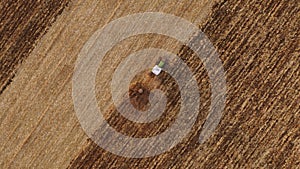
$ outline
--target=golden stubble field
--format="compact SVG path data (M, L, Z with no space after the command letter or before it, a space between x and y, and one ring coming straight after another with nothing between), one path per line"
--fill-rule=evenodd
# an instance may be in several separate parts
M36 9L31 12L2 12L1 23L10 29L1 28L1 72L1 81L12 81L7 85L2 84L0 99L0 168L87 168L91 167L98 168L257 168L297 168L300 164L299 158L300 154L299 103L300 98L299 89L300 64L299 51L299 4L295 1L205 1L88 1L70 1L56 19L46 18L62 8L57 7L38 18L41 22L23 24L19 22L14 23L12 18L27 19L36 15L39 5L28 6L25 10ZM72 77L77 56L85 43L94 32L116 18L139 12L146 11L164 12L182 17L197 25L205 32L219 52L226 72L227 90L227 97L224 115L214 135L204 144L197 144L199 129L203 123L209 106L210 86L206 71L199 61L195 60L193 53L175 40L163 36L145 35L132 37L120 43L107 54L104 60L110 67L97 76L96 84L98 105L102 107L112 125L121 131L133 135L155 134L155 129L164 130L172 120L154 125L127 127L134 124L125 122L116 112L110 99L109 88L103 88L108 84L115 67L130 53L148 47L159 47L176 53L192 67L201 90L201 109L196 123L191 133L183 142L168 152L158 156L144 159L135 159L120 157L105 151L92 142L83 131L75 115L72 98ZM1 1L1 9L11 11L22 3L16 2L10 6ZM47 29L47 33L42 36L34 34L27 25L31 25L34 30ZM37 35L37 41L23 44L22 39ZM160 81L154 84L164 87ZM50 26L42 22L53 22ZM30 43L32 50L26 50ZM175 117L171 110L168 115ZM154 130L149 132L147 127ZM21 37L19 41L13 39ZM176 105L172 110L177 110ZM143 76L137 78L143 80ZM18 44L22 45L19 50Z

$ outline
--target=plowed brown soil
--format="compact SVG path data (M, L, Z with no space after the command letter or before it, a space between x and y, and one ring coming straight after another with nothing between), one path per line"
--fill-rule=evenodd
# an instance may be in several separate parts
M300 41L300 9L299 2L290 0L276 0L262 1L258 0L182 1L104 1L81 0L77 1L56 1L51 3L43 1L0 1L0 143L0 168L205 168L299 168L300 162ZM96 88L103 93L108 93L109 88L99 89L108 84L115 67L128 54L147 47L157 47L167 49L181 57L195 73L201 93L201 102L199 116L190 134L178 145L168 152L151 158L135 159L120 157L106 151L99 147L86 136L75 115L72 98L72 77L76 59L83 45L95 31L115 19L135 12L156 11L170 13L184 18L198 25L205 32L219 52L226 73L227 89L227 99L223 117L214 134L203 144L198 144L199 133L209 109L210 87L209 79L201 61L197 59L191 50L172 39L162 36L146 35L129 38L110 51L105 62L115 61L103 76L97 75ZM176 86L167 75L162 74L162 81L146 75L137 76L130 91L131 102L139 109L146 109L148 102L148 90L153 87L161 88L169 93L170 103L162 117L158 121L145 125L132 123L118 114L109 94L97 95L99 106L103 108L108 122L119 131L131 136L150 136L164 131L175 117L180 104L177 99ZM143 93L137 92L143 87ZM173 85L165 86L168 82Z

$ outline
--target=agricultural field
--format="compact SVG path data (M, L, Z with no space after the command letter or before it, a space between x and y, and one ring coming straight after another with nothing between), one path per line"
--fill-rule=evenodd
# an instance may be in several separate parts
M177 0L124 1L118 0L105 1L101 0L15 1L1 0L0 6L0 168L150 168L296 168L300 168L300 22L300 4L295 0ZM139 13L150 13L152 12L175 15L194 25L206 35L210 43L199 33L191 34L184 43L173 37L152 33L139 34L123 39L107 51L101 62L97 62L97 56L104 51L102 46L108 45L97 32L119 18ZM119 145L121 139L105 133L107 124L126 138L149 138L161 135L176 123L182 107L188 108L184 115L187 124L193 121L189 133L181 126L174 132L179 135L183 134L184 138L167 150L152 156L141 157L147 151L132 153L131 157L119 155L127 152L127 148ZM149 57L141 57L135 60L127 60L132 53L138 55L141 50L158 48L166 50L185 63L193 74L194 81L183 73L183 68L176 67L177 60L162 57L157 54L148 53ZM125 22L119 27L112 27L109 31L120 31L129 32L133 29L142 30L160 30L170 33L175 27L162 28L164 24L181 25L177 22L157 20L161 25L154 25L146 19L136 21L145 23L139 27L128 27ZM148 144L144 142L126 142L127 146L163 150L165 145L156 145L157 138ZM210 51L210 44L215 48L221 68L206 69L215 53ZM217 103L224 101L220 118L209 114L213 109L215 96ZM90 116L93 102L101 112L105 122ZM162 72L155 76L150 69L163 60ZM208 117L213 117L215 126L202 135L207 126ZM89 82L95 82L93 90L96 97L82 94L89 91ZM226 79L213 86L211 75L222 77ZM128 119L132 108L139 111L134 122ZM157 95L153 91L163 92L165 100L155 100ZM187 30L182 30L175 33L174 37L182 37ZM183 100L183 88L187 89L187 105ZM76 70L81 70L88 75L82 77L86 80L77 79L81 74ZM199 98L195 99L193 87L198 87ZM93 73L86 73L96 65L99 69ZM81 65L79 61L86 58L94 58ZM179 83L174 76L189 79ZM200 50L207 60L196 57ZM154 106L158 110L163 107L161 111L146 112ZM172 136L165 143L172 143L177 138ZM190 116L189 111L197 111L197 116ZM148 123L136 122L148 119L154 119ZM134 77L129 81L128 88L124 83L130 77ZM155 112L161 112L158 118L153 117ZM134 66L140 73L132 74ZM88 119L90 123L83 123L81 119ZM222 97L222 92L226 92L226 97ZM107 147L98 144L102 141ZM197 50L193 50L193 46L198 46ZM172 70L173 76L166 70ZM78 106L78 101L85 104Z

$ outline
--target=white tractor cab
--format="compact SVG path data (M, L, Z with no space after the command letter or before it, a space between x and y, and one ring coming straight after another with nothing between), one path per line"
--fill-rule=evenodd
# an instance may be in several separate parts
M165 62L164 61L160 61L158 64L153 67L152 72L153 74L158 75L161 73L163 66L164 68Z

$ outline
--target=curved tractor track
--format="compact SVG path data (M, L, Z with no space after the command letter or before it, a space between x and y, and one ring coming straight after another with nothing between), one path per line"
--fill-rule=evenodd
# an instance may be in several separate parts
M166 1L160 0L142 1L100 0L20 1L11 1L1 0L0 6L0 168L192 168L300 168L300 158L300 48L300 7L298 0L200 0ZM184 18L197 25L209 38L218 51L226 73L227 91L226 106L220 123L212 136L203 145L197 142L210 105L211 87L207 73L202 63L189 48L173 39L158 35L143 35L128 38L109 51L103 63L110 66L102 75L98 74L96 78L97 99L99 106L103 108L104 116L108 123L118 131L132 137L154 136L164 131L174 122L180 106L178 86L170 76L164 72L157 76L150 75L147 71L136 75L130 86L129 93L130 102L137 109L144 110L149 107L148 95L150 90L156 88L166 92L168 98L167 107L160 118L148 124L134 123L121 116L116 108L120 107L126 109L126 105L116 105L112 104L108 86L112 75L118 64L131 53L149 47L167 49L181 58L193 72L200 90L200 110L196 122L191 131L181 142L169 151L153 157L139 159L120 157L102 149L89 138L82 129L75 113L72 97L72 77L76 60L81 49L94 32L111 21L126 15L148 11L169 13Z

